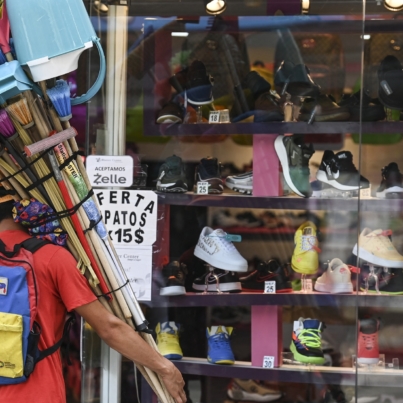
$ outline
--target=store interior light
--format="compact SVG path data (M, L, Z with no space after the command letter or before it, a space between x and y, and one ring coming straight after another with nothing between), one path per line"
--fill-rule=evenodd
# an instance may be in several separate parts
M220 14L225 11L226 7L226 1L224 0L205 0L205 8L207 13L212 15L216 15Z
M389 10L392 11L402 11L403 9L403 0L384 0L384 7Z
M171 35L173 37L186 37L190 34L187 32L172 32Z
M93 5L94 8L98 13L103 14L107 14L109 10L109 8L107 4L105 4L105 1L98 0L94 0Z
M303 14L307 14L309 13L310 5L310 0L301 0L301 13Z

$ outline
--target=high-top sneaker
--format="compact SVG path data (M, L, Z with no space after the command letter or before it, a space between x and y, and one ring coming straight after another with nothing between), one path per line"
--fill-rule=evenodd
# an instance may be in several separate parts
M262 293L265 289L265 281L271 281L275 282L276 289L276 293L287 293L292 292L292 288L286 267L281 265L277 259L270 259L269 261L259 264L256 270L245 276L238 278L242 286L242 290L248 292L255 292Z
M205 291L207 285L207 292L218 292L219 289L222 292L241 292L242 288L237 276L234 272L219 269L215 269L211 272L208 272L203 275L199 277L194 279L192 286L193 290L200 292Z
M236 401L263 402L270 402L279 399L282 395L279 389L274 387L268 387L261 381L249 379L241 379L235 378L231 380L228 386L227 393L230 398Z
M350 151L342 151L335 154L330 150L326 150L323 155L322 161L317 172L316 176L319 181L326 183L339 190L355 190L367 188L369 187L369 182L367 179L360 175L353 162L353 157Z
M359 320L358 348L357 357L357 362L360 364L377 364L379 361L379 354L378 333L380 325L379 320L374 318L368 318Z
M157 341L156 341L159 352L166 358L172 360L180 360L183 356L182 350L179 343L179 326L174 322L164 322L162 323L158 323L155 330L157 337Z
M293 136L287 136L279 135L275 141L275 149L283 170L284 179L291 190L301 197L310 197L312 193L311 187L309 181L310 172L309 169L309 161L314 152L312 144L308 145L303 144L301 141Z
M294 321L292 339L290 349L295 360L304 363L322 365L325 361L324 355L321 346L321 334L324 328L324 324L318 320L307 318L308 319L300 318L296 321Z
M226 232L221 229L214 230L209 227L204 227L201 233L197 244L194 251L194 255L214 267L224 270L239 272L246 272L248 268L248 264L246 259L242 257L228 237Z
M403 198L403 177L399 170L398 166L395 162L391 162L390 164L382 168L382 181L375 195L379 198Z
M204 63L198 60L194 60L187 71L186 84L185 83L187 97L189 102L194 105L204 105L213 102L213 98L212 89L214 83L214 79L207 73Z
M195 173L195 190L196 192L197 182L208 182L208 194L221 194L224 188L223 181L221 177L221 172L220 165L217 158L208 157L202 159L199 164L196 168Z
M162 273L164 280L164 286L160 288L160 296L170 296L181 295L186 294L185 285L185 280L187 273L187 269L186 265L177 261L173 261L166 265L162 268Z
M319 265L318 253L320 250L318 246L317 233L317 228L313 222L307 221L298 228L294 237L294 245L295 245L292 257L291 265L293 270L299 273L307 275L311 275L316 273Z
M184 165L181 158L175 155L167 158L160 168L156 187L158 191L166 192L181 193L186 192L188 188L186 181L186 177Z
M235 360L233 352L230 343L230 337L232 333L233 329L232 327L218 326L214 326L206 329L206 333L208 344L208 351L207 358L210 363L217 364L234 364Z

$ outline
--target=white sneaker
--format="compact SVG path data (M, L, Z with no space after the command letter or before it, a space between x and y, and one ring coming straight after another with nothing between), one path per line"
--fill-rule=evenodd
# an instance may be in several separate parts
M375 265L392 268L403 268L403 256L399 254L388 237L393 233L389 230L378 229L373 231L369 228L365 228L360 235L358 243L353 247L353 254L366 261Z
M334 258L329 264L327 270L319 277L317 279L314 286L315 290L320 292L335 293L353 293L353 286L351 280L351 275L349 267L345 264L338 258Z
M235 247L232 242L227 239L227 234L221 229L217 229L213 231L213 229L205 226L200 235L199 240L195 248L194 255L216 268L229 271L240 272L246 272L248 268L247 260L242 257Z

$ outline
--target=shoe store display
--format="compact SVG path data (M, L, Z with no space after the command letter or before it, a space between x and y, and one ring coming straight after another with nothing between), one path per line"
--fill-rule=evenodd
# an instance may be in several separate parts
M186 95L189 103L199 106L209 104L213 102L213 95L212 91L214 82L213 78L207 73L204 63L198 60L194 60L187 71L185 89L186 87Z
M179 343L179 326L175 322L171 321L169 322L158 323L155 330L156 334L156 341L158 349L162 356L170 360L178 360L182 359L183 355L182 350Z
M324 329L324 324L317 319L303 318L299 318L298 320L293 322L293 327L292 340L290 346L291 351L295 360L307 364L311 364L322 365L325 361L324 355L321 346L321 334Z
M350 114L349 121L355 121L357 122L361 120L364 122L372 122L384 120L386 116L384 108L380 103L378 99L371 99L365 90L362 95L362 104L361 101L361 91L358 91L353 94L349 95L344 94L342 98L338 104L341 107L347 107Z
M382 61L378 70L378 80L379 84L378 91L378 96L381 103L388 108L398 110L403 110L403 69L399 60L394 55L387 55Z
M345 121L349 120L350 114L347 106L341 106L337 105L333 98L329 95L322 94L317 98L305 98L300 109L298 119L300 121L308 122L312 121L321 122L330 122Z
M200 292L217 292L218 290L222 292L241 292L242 288L238 278L234 272L225 270L218 269L214 269L213 271L206 273L200 277L194 279L192 286L193 290ZM207 291L206 288L206 281L207 283Z
M370 186L369 181L360 174L353 163L353 157L350 151L341 151L335 154L332 150L326 150L323 155L322 160L316 175L317 180L333 187L339 190L348 191L368 188Z
M366 318L364 319L360 319L358 325L358 340L357 363L362 364L371 365L378 364L379 360L379 350L378 335L380 324L379 320L374 318Z
M399 199L403 198L403 175L401 174L397 164L395 162L391 162L381 170L382 174L382 180L380 185L376 193L376 197L384 199Z
M224 186L223 181L221 177L221 172L220 165L217 158L208 157L200 160L200 164L196 167L195 176L195 189L198 182L208 182L208 194L220 194L224 191Z
M184 111L181 106L172 101L170 101L158 112L157 119L157 123L182 123L184 115Z
M240 226L248 228L258 228L263 226L263 221L258 218L250 211L244 211L246 212L239 213L235 216Z
M265 111L265 116L263 120L264 122L279 121L279 122L284 121L284 113L282 108L280 104L280 100L278 96L269 92L265 92L256 99L254 104L255 110L260 111Z
M309 166L309 161L314 152L313 147L311 144L309 146L302 143L299 139L292 136L285 136L281 135L276 138L274 146L281 165L285 181L293 192L302 197L310 197L312 192L309 180L310 173Z
M219 269L237 272L246 272L248 268L247 260L242 257L228 237L226 232L221 229L214 230L209 227L204 227L201 233L197 244L194 251L194 255L214 267Z
M317 272L319 265L318 253L320 250L318 246L317 229L314 223L307 221L298 228L294 236L294 249L291 262L291 266L294 271L302 274L309 275L315 274Z
M233 329L232 327L218 326L211 326L211 328L207 327L206 334L208 345L207 361L213 364L233 365L235 361L234 355L231 346L230 341L230 337L232 333Z
M277 389L268 387L262 382L257 380L233 378L230 382L227 389L227 393L228 397L236 401L263 402L269 402L277 400L282 397L282 393Z
M351 275L350 268L338 258L334 258L329 262L327 270L315 281L314 288L316 291L330 293L353 293L353 285L351 281ZM354 268L356 272L358 270Z
M266 262L259 264L256 269L244 276L240 276L239 279L242 287L242 291L251 292L263 293L265 289L265 282L270 281L275 282L276 293L292 293L292 287L289 278L289 274L286 267L280 263L277 259L271 259Z
M162 269L162 273L164 280L164 286L160 288L160 296L169 296L182 295L186 294L185 285L185 280L187 273L187 269L186 265L177 261L173 261L166 265Z
M353 254L369 263L379 266L393 268L403 268L403 257L396 249L389 238L392 234L392 230L381 230L383 229L372 230L368 228L364 228L359 237L358 243L353 247Z
M229 188L240 193L251 195L253 190L253 173L252 171L241 174L232 176L228 176L225 181L225 185Z
M376 288L376 283L375 278L367 273L363 274L362 279L361 291L365 291L369 293L374 293L378 294L379 289L379 293L387 295L403 295L403 271L400 269L391 269L383 267L375 267L375 274L378 279L378 291ZM366 284L369 287L366 290Z
M160 166L156 187L158 191L170 193L183 193L187 191L188 187L186 182L186 178L185 167L180 157L174 155L167 158L164 163Z

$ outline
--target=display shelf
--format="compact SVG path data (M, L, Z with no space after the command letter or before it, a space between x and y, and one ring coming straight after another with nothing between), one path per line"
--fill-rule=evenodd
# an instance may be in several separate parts
M297 292L293 293L275 294L251 293L244 292L240 293L217 294L211 293L205 295L190 292L185 295L172 297L161 297L158 295L154 295L151 303L147 303L154 307L179 307L202 306L206 307L211 306L243 306L262 305L285 306L289 305L302 306L325 306L342 307L346 306L355 307L377 307L390 308L403 305L403 296L380 294L382 295L358 293L360 294L343 294L303 293Z
M183 194L169 193L158 193L158 200L160 204L173 205L199 206L220 207L229 207L249 209L260 208L266 209L303 210L355 211L357 211L359 203L361 211L394 212L400 212L403 208L403 199L385 199L369 198L361 199L355 198L347 199L303 198L290 196L284 197L258 197L227 193L220 195L198 195L192 192L187 192Z
M328 134L351 133L360 133L360 122L316 122L309 124L305 122L262 122L260 123L240 123L218 124L171 124L149 125L154 127L153 133L148 132L148 135L157 135L161 133L168 136L217 135L252 134L285 134L289 133L310 134ZM393 133L397 133L403 131L403 122L396 122L381 121L377 122L361 122L362 133L380 133L384 134Z
M208 363L206 359L184 357L181 361L172 361L182 373L203 376L212 376L230 378L255 379L283 382L288 382L318 384L355 385L356 375L358 386L400 386L403 381L403 370L375 370L372 372L359 370L357 374L354 369L346 367L306 366L284 365L280 368L266 369L259 367L253 367L250 362L240 361L236 361L234 365L217 365Z

